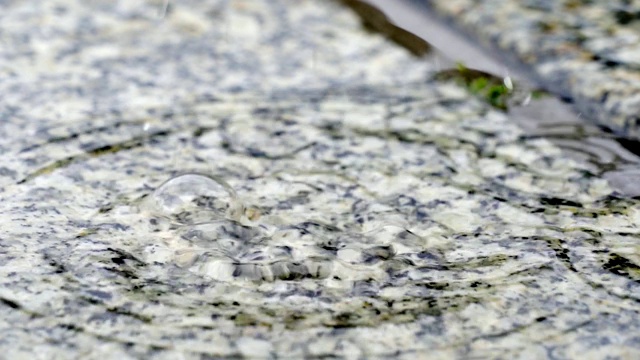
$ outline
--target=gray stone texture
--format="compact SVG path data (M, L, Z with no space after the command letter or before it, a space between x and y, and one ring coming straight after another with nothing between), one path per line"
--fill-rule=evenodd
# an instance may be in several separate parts
M568 158L550 141L528 137L510 115L492 108L455 83L429 80L436 69L378 35L366 33L350 10L330 1L193 0L173 2L162 17L162 1L2 1L0 16L0 304L0 357L11 359L166 359L343 357L352 359L377 358L631 358L640 351L640 303L639 201L620 197L586 165Z
M477 39L515 57L519 61L529 65L537 77L552 91L572 100L578 110L588 118L628 136L638 138L640 134L640 2L633 0L600 0L590 1L568 0L491 0L485 1L463 0L438 0L430 1L414 0L419 4L428 6L440 15L444 16Z

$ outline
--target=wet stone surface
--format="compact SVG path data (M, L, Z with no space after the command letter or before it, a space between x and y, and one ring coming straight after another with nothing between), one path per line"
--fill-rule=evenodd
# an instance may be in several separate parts
M640 202L612 190L587 162L574 161L544 137L528 136L510 114L494 109L454 82L435 80L430 65L380 37L363 32L355 15L331 2L193 1L172 5L162 21L156 19L161 3L51 1L44 7L38 2L8 2L0 27L25 37L2 35L14 46L6 47L0 69L9 75L0 82L4 105L0 167L0 252L0 346L10 358L27 357L34 351L46 358L171 358L340 356L348 359L429 354L434 357L629 357L640 349L640 311ZM46 37L48 51L38 51Z
M640 37L640 2L631 0L593 1L561 0L536 0L530 1L496 0L478 2L470 0L440 0L432 1L412 0L417 4L430 7L485 43L503 50L531 67L533 71L551 90L573 101L577 109L588 118L623 134L636 138L640 137Z

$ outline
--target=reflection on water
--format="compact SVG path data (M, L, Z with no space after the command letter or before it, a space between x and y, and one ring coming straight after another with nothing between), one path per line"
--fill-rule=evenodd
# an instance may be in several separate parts
M525 86L515 86L511 78L503 78L495 75L458 65L457 68L439 71L433 75L433 79L440 81L452 81L464 87L484 101L496 108L509 113L510 118L525 130L525 134L521 136L521 140L546 139L563 150L564 154L581 163L588 164L591 175L607 178L614 188L627 196L635 197L640 196L640 186L633 181L640 173L640 142L634 139L618 136L608 129L591 124L580 114L575 114L569 105L543 91Z
M612 187L625 196L636 197L640 196L640 186L636 180L640 174L640 142L636 140L619 136L608 129L591 124L579 114L574 114L567 105L554 98L544 98L533 101L529 106L512 108L511 117L526 130L522 137L523 141L535 139L546 139L561 148L564 154L581 163L588 165L588 170L592 176L603 177L609 180Z
M457 67L439 71L431 76L435 79L455 81L491 105L499 109L510 111L514 120L527 131L523 138L544 138L551 141L574 159L591 165L590 171L596 176L601 176L607 179L615 189L626 196L640 197L640 187L635 181L640 175L640 143L636 140L624 137L617 137L608 129L590 124L587 119L591 116L576 115L568 105L538 89L532 89L530 85L514 87L512 79L507 74L507 66L496 62L494 58L465 52L475 45L457 34L452 37L450 30L427 13L425 8L413 9L405 4L393 4L376 1L349 0L343 2L358 14L367 28L372 29L388 37L415 54L430 55L433 61L451 64L451 59L459 62ZM478 61L505 77L477 70ZM420 34L423 38L397 26L385 14L390 13L397 24ZM518 85L523 82L529 82L526 72L518 75ZM444 43L438 38L442 36L451 39L452 43ZM431 43L440 44L441 49L434 47ZM411 10L419 11L419 15L414 14ZM445 52L449 56L442 56L441 51ZM491 65L487 65L487 59Z

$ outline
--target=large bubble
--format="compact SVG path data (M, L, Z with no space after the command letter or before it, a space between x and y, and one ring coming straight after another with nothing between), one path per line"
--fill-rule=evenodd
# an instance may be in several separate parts
M223 180L218 177L192 173L178 176L168 180L161 185L142 202L142 208L157 216L164 217L181 224L195 224L224 218L239 220L244 212L244 208L238 199L234 190Z

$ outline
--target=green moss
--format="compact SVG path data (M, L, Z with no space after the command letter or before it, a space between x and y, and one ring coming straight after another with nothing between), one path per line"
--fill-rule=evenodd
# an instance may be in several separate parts
M458 63L457 68L439 72L435 76L435 80L443 80L454 81L464 87L484 101L494 107L503 110L507 110L508 106L508 100L512 92L504 83L504 79L488 73L467 68L464 64Z
M549 93L543 90L538 90L540 89L531 91L531 98L534 100L538 100L547 97L551 96Z
M509 106L513 104L522 104L528 102L527 97L531 100L537 100L551 95L547 92L539 89L521 89L515 84L510 88L505 83L505 79L485 72L468 68L464 64L458 63L456 69L449 69L441 71L434 75L434 79L440 81L452 81L464 87L471 93L493 107L504 111L508 110Z

